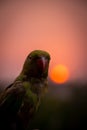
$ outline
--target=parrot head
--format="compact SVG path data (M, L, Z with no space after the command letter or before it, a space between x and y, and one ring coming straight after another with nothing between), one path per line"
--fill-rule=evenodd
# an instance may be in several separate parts
M42 77L46 78L48 75L48 71L50 59L50 56L48 52L40 50L35 50L31 52L27 57L24 63L22 73L23 74L29 77L38 77L36 78Z

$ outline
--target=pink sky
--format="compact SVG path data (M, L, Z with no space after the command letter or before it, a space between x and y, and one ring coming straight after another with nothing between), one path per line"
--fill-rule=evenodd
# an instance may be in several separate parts
M42 49L48 51L51 55L51 57L50 70L54 65L59 64L63 64L67 66L70 72L70 80L86 80L86 78L85 78L87 74L85 69L86 65L85 66L86 60L85 52L86 34L85 30L86 24L85 20L86 18L86 7L84 2L76 2L77 0L74 2L73 0L69 1L68 0L60 2L55 0L49 1L48 0L39 1L18 2L20 0L12 2L2 2L0 5L0 58L0 79L3 80L14 80L15 78L20 72L22 68L23 64L24 61L29 52L35 49Z

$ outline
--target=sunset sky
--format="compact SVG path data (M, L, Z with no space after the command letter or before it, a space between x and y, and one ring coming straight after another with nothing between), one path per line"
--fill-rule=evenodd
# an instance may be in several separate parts
M50 71L52 67L58 64L62 64L66 66L68 69L70 74L69 81L73 81L75 80L82 81L86 81L87 74L86 65L86 57L85 53L86 49L85 44L86 46L86 21L87 15L86 11L87 11L85 2L80 0L41 0L43 1L35 0L30 0L28 1L24 0L24 2L19 0L12 2L14 0L7 0L6 2L0 1L0 81L4 80L14 80L15 78L20 72L22 68L24 61L26 57L30 52L31 51L36 49L40 49L48 51L51 55Z

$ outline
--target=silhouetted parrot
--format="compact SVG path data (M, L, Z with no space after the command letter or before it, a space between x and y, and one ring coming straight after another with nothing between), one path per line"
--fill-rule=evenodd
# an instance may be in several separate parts
M28 128L29 124L30 121L37 110L40 103L40 100L42 96L46 91L48 87L48 83L47 81L49 65L50 60L50 56L48 52L41 50L34 50L28 55L24 63L22 71L12 84L10 85L1 93L0 98L0 130L6 130L4 129L15 130L25 130Z

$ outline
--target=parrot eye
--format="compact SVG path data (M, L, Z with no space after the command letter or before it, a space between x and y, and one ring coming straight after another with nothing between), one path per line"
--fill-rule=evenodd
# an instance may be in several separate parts
M29 56L30 61L32 58L32 56Z

